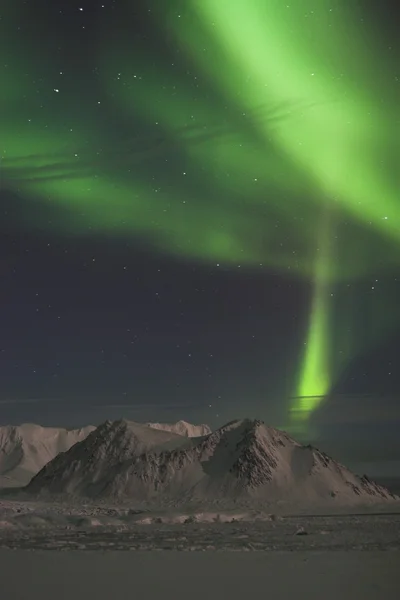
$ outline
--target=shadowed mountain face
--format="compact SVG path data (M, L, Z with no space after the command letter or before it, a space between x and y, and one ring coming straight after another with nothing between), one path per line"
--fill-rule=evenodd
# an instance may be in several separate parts
M59 494L101 499L140 501L178 505L183 503L225 501L253 503L295 502L302 505L318 502L341 504L367 504L394 500L390 492L365 478L359 478L341 465L313 447L300 445L285 433L267 426L261 421L242 420L231 422L207 436L191 438L125 421L106 422L66 452L57 456L36 475L26 489L29 494Z

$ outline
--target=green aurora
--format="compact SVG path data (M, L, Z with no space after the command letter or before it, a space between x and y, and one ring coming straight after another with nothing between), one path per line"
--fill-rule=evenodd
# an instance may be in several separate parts
M101 102L86 94L81 98L78 80L39 92L42 71L58 73L54 56L43 47L19 48L12 33L23 6L22 0L8 0L0 26L0 50L7 60L0 68L0 112L2 185L33 202L29 224L78 235L101 232L138 237L162 251L201 262L255 268L261 265L310 282L313 291L307 330L287 426L305 425L360 348L342 327L341 364L335 363L332 325L338 286L373 277L377 265L399 266L400 214L397 155L393 123L398 123L399 93L392 76L392 69L371 26L361 25L357 5L343 0L306 0L288 4L272 0L196 0L160 2L152 18L162 40L169 31L165 49L180 57L170 68L145 49L139 53L130 38L128 25L133 0L125 0L126 21L99 22L97 57ZM374 344L394 323L374 327ZM134 133L136 122L146 123L147 136ZM130 123L132 135L123 135L124 126ZM120 125L112 126L116 113Z

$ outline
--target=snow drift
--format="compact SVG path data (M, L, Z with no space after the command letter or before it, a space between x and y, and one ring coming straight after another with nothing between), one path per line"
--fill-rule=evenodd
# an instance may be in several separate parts
M57 454L68 450L77 442L81 441L95 428L91 426L71 430L59 428L52 428L31 424L25 424L18 426L0 426L0 487L25 486L30 480L43 466L54 458Z
M288 502L304 505L324 501L337 504L355 504L382 503L396 498L387 490L364 477L360 478L315 448L301 445L281 431L268 427L262 421L246 419L232 422L204 437L189 439L176 434L124 421L106 422L66 452L57 456L36 475L25 490L33 494L62 494L117 501L140 501L172 505L221 501L269 504Z

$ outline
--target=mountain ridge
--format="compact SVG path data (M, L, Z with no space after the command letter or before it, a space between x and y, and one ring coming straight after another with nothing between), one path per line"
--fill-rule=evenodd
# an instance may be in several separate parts
M211 429L208 425L204 424L194 425L183 420L180 420L175 423L166 423L148 422L144 424L147 426L156 429L173 432L183 436L190 437L199 437L211 434Z
M24 423L20 425L8 425L0 426L0 488L25 486L41 469L46 464L61 452L69 450L75 444L83 440L98 427L91 425L79 428L44 427L40 425L31 423ZM206 425L193 425L184 421L179 421L175 423L149 423L140 426L152 430L156 429L189 438L193 435L198 436L212 430ZM133 427L133 422L127 421Z
M147 427L121 420L102 424L84 440L51 461L34 477L25 490L32 494L57 494L120 501L168 502L174 504L213 501L281 502L292 500L305 503L318 501L350 504L386 502L397 498L387 490L365 477L358 477L342 465L312 446L302 446L286 433L267 426L260 420L241 419L227 424L206 436L195 438L187 438L155 428L150 436Z

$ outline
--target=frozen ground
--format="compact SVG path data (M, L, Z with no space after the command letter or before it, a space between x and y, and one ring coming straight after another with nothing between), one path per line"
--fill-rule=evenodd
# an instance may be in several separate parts
M379 600L399 597L400 584L398 574L400 564L398 552L367 551L263 552L206 552L202 553L152 552L65 552L47 551L27 552L22 550L10 551L0 549L1 589L2 597L14 600L71 600L111 600L115 598L139 598L145 600L205 600L230 600L264 598L283 600L302 598L309 600Z
M278 516L260 512L203 510L189 513L159 512L107 506L54 504L0 500L0 577L2 597L17 600L83 599L108 600L114 597L138 597L147 600L162 598L193 600L208 598L232 600L257 597L261 594L275 600L303 597L308 599L343 600L359 598L365 600L400 597L400 509L397 513Z
M193 510L185 512L139 510L119 506L70 504L0 500L0 548L40 550L52 549L61 550L135 550L139 551L162 550L196 551L213 550L243 551L388 550L400 550L400 508L398 503L390 506L398 511L374 512L328 515L318 514L298 515L288 514L280 516L253 510L217 510L215 506L210 510Z
M318 517L312 518L298 517L286 518L280 521L240 522L235 523L159 524L138 525L119 522L100 525L98 520L84 518L66 521L56 527L49 527L40 516L30 518L29 525L21 519L16 525L4 527L0 530L0 548L38 550L78 550L93 551L97 550L140 551L272 551L365 550L400 551L400 516L383 516L369 517Z

